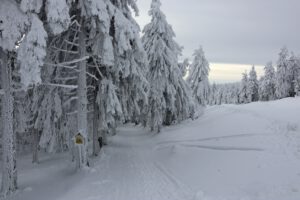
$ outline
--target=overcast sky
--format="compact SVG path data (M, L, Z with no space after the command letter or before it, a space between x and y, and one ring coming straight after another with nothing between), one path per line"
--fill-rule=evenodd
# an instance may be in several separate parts
M228 63L249 64L262 65L271 60L275 61L280 48L285 45L291 50L295 51L296 54L300 53L300 0L161 0L162 4L162 10L166 14L168 22L172 25L177 37L176 40L180 45L184 46L184 57L191 57L193 50L201 44L205 51L209 61L215 63ZM148 15L148 11L152 0L138 0L140 15L137 20L142 27L151 20Z

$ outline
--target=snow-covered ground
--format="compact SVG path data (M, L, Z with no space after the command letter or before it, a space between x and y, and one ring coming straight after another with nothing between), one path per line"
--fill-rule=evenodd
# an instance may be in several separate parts
M292 98L272 102L256 103L245 105L227 105L208 107L204 115L197 120L185 122L177 126L165 128L160 135L153 134L139 127L129 126L121 127L117 136L111 138L110 145L103 150L100 156L92 161L92 167L79 173L75 172L68 154L49 156L42 156L40 165L31 165L30 156L20 159L19 163L19 192L11 199L18 200L136 200L276 200L300 200L300 98Z

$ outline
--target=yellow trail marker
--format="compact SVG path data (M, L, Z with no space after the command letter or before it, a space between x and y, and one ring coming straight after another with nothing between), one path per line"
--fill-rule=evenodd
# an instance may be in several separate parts
M83 145L84 144L84 140L83 136L79 133L75 136L75 144L79 145Z

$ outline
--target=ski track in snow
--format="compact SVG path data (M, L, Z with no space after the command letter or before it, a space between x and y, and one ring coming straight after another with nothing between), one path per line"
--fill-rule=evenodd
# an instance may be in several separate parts
M264 149L263 148L247 147L242 147L226 146L214 146L198 145L188 145L184 144L181 146L187 147L191 147L207 149L213 150L230 151L264 151Z
M155 159L153 146L155 146L151 139L151 136L141 132L142 129L128 128L121 130L119 135L112 138L109 145L102 154L102 158L94 164L96 173L92 173L94 177L83 180L82 185L89 184L89 190L81 191L83 196L80 195L72 196L72 191L81 190L76 188L71 191L70 194L60 199L71 199L73 200L82 199L85 194L84 199L91 200L105 199L110 200L195 200L195 194L190 188L179 181L169 170L165 168Z
M216 141L228 139L242 138L249 137L261 136L266 135L270 135L268 134L234 134L236 135L231 135L215 137L211 137L198 139L184 140L173 140L161 142L157 143L157 145L171 144L176 143L191 142L195 142L212 141Z

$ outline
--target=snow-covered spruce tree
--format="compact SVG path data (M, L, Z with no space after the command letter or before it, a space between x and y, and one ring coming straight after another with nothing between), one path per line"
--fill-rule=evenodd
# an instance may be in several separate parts
M288 61L288 77L290 85L289 90L288 92L290 97L294 97L296 94L297 81L299 73L299 62L298 58L294 55L293 51Z
M248 84L248 94L250 102L255 102L259 100L259 95L258 91L259 87L257 78L257 74L254 66L253 66L249 73Z
M162 125L171 125L173 122L182 120L190 117L193 106L192 102L190 98L188 88L184 86L185 84L180 70L178 64L178 57L181 52L181 48L174 40L175 34L172 29L171 25L168 24L165 16L160 9L161 5L160 0L152 0L151 7L149 14L152 18L151 23L145 26L144 31L143 29L144 34L142 38L143 44L148 56L149 66L148 80L150 84L149 103L149 113L148 122L151 129L160 132ZM181 112L181 117L179 114Z
M108 133L115 133L116 124L116 117L122 115L122 110L112 107L120 104L119 100L116 95L116 91L117 87L115 85L119 76L119 68L113 67L115 59L113 43L113 38L110 34L111 26L114 26L111 22L114 13L117 8L109 1L87 1L87 6L89 11L86 16L94 23L87 24L89 34L88 35L88 53L92 58L92 62L88 62L89 69L89 73L94 76L92 81L89 81L94 88L92 98L89 98L89 102L92 102L94 112L93 113L93 155L97 155L99 150L98 138L103 137L103 143L106 144L106 138ZM120 112L115 112L115 109Z
M250 99L249 94L249 88L248 90L249 83L248 76L247 72L246 72L241 75L244 77L242 77L240 89L239 102L242 103L247 103L251 102L248 100Z
M3 73L1 73L3 76L2 81L6 83L2 85L5 92L5 97L3 103L6 105L3 111L6 117L4 117L5 131L3 143L4 157L5 162L4 162L2 182L2 191L4 196L14 191L17 187L16 180L16 169L14 139L14 132L12 122L13 103L14 99L12 95L11 80L11 70L7 64L8 53L17 51L21 69L21 79L25 88L31 84L35 84L40 82L40 66L42 66L45 55L45 51L47 34L43 26L43 22L38 18L50 13L50 11L64 9L64 8L59 0L59 4L55 4L56 8L51 6L51 9L42 9L42 6L46 5L47 6L55 1L31 0L13 1L5 0L1 0L0 15L0 47ZM54 24L63 24L60 15L56 15L55 18ZM51 18L51 13L48 17L49 21Z
M94 113L97 118L93 121L101 121L94 129L98 129L105 140L107 132L115 134L115 130L117 125L116 121L124 119L127 121L139 121L144 113L142 109L146 108L147 100L147 95L146 91L148 83L145 77L146 73L146 55L139 36L139 27L131 15L131 11L130 6L136 12L138 11L134 1L102 1L89 1L91 5L86 4L86 8L92 8L87 13L90 18L96 16L95 22L98 26L94 27L88 25L89 34L88 38L92 47L92 51L87 53L93 56L93 63L87 63L90 65L102 66L99 70L101 74L94 74L98 79L95 92L95 98L98 114ZM93 36L92 32L99 32L98 38ZM96 131L93 138L96 139ZM92 9L96 6L98 10ZM106 99L107 96L111 98ZM119 108L120 104L122 109ZM103 95L101 98L99 95Z
M75 156L78 169L88 166L88 154L89 128L92 123L88 123L88 111L90 106L89 95L92 97L91 101L96 101L95 93L96 84L99 84L99 77L101 73L98 67L100 54L106 50L103 43L107 42L110 21L107 11L108 8L107 1L98 1L94 0L84 1L80 0L78 1L70 2L69 7L70 12L73 17L71 22L70 19L71 26L66 32L57 38L53 38L51 48L51 52L54 52L54 58L51 58L50 65L53 65L56 70L56 77L52 80L50 85L54 85L62 88L69 89L68 95L64 95L63 99L66 99L63 109L70 112L70 114L66 119L67 124L69 122L68 118L72 118L75 113L77 116L77 130L68 137L72 139L72 135L79 133L83 136L84 140L83 148L79 149L80 152ZM61 31L61 28L54 26L53 31ZM89 78L95 79L94 87L89 85L93 82ZM104 62L110 59L110 57L103 59L101 58ZM89 65L93 69L89 72Z
M31 26L30 31L26 34L24 39L20 45L20 47L18 50L18 59L20 63L21 81L26 88L31 85L39 84L41 82L40 73L40 68L44 63L44 59L46 55L46 44L47 34L44 29L43 24L40 20L36 14L30 14L31 22ZM24 12L31 12L30 7L25 6L26 1L22 1L21 7ZM33 152L33 162L38 162L37 155L37 147ZM37 132L34 132L31 128L33 139L32 141L37 143ZM39 12L41 5L37 5L33 8L33 11ZM36 147L38 145L33 145ZM30 112L27 113L30 114Z
M17 177L16 158L15 133L13 127L13 111L14 99L12 94L13 90L12 85L12 76L11 72L12 70L9 64L9 54L15 51L17 41L20 41L29 23L27 16L19 9L19 5L12 1L5 0L1 0L0 13L0 50L1 84L3 94L1 102L2 102L2 116L3 124L2 122L3 134L2 139L3 159L1 193L4 197L14 192L17 188Z
M50 85L55 85L71 89L73 86L78 85L75 89L70 90L71 95L67 97L66 105L73 105L74 100L78 102L83 102L73 94L81 88L86 88L85 97L81 99L86 99L86 111L94 109L93 132L93 145L96 150L98 135L98 130L103 134L115 129L116 125L116 120L122 118L119 108L115 107L118 112L111 114L112 107L106 109L107 104L114 105L118 105L118 101L122 102L122 107L127 113L137 113L136 110L140 110L142 106L147 99L145 88L147 82L142 72L145 70L146 63L145 54L138 35L139 31L137 24L132 19L129 8L130 0L127 4L116 1L104 1L91 0L85 1L72 2L70 12L73 16L72 26L64 35L50 43L55 43L52 47L51 52L60 52L52 59L50 64L56 67L56 75L60 71L68 74L67 77L58 77L54 79L55 83ZM86 65L86 73L79 70L86 78L86 87L79 86L79 81L71 79L75 76L79 74L73 74L69 71L76 71L77 67L73 65L84 60ZM97 98L98 94L113 96L118 93L118 98L112 99L116 102L110 102L111 99L105 99L105 97ZM77 36L84 32L85 43L80 43L81 39ZM81 50L85 50L85 57L78 54ZM71 111L79 114L78 109ZM109 83L107 87L102 86L105 83ZM123 95L121 91L125 91L127 95ZM128 114L129 118L133 114ZM77 29L81 26L81 30ZM105 108L101 110L98 108ZM103 88L109 88L104 90Z
M132 16L131 9L132 8L137 16L138 12L135 0L128 0L122 1L118 0L116 1L111 1L116 8L112 14L110 32L113 39L114 55L114 66L119 72L120 77L117 83L119 97L123 111L123 115L125 122L132 122L139 123L145 120L145 116L147 112L148 96L147 92L149 86L146 77L148 69L147 66L147 57L139 36L140 28Z
M193 53L194 59L190 67L189 77L188 78L188 82L192 90L194 96L198 103L203 106L206 105L209 92L209 82L208 78L210 69L209 64L205 57L204 51L203 50L201 46L199 49L195 50L194 55Z
M291 84L289 78L288 63L288 59L289 53L287 49L288 48L282 48L280 54L279 52L279 57L277 62L276 81L276 93L275 93L277 98L281 99L289 96L289 92Z
M275 70L273 66L272 62L268 62L264 68L264 74L265 74L260 83L260 99L263 101L267 101L274 100L275 98L275 82L276 84Z
M48 152L53 152L60 151L65 142L69 148L73 141L74 134L80 133L84 137L85 143L80 154L83 157L76 156L77 160L77 166L83 167L87 165L87 128L87 97L86 66L86 60L88 57L86 54L86 32L84 24L82 26L78 23L83 21L80 8L78 2L70 2L57 0L53 1L46 1L45 7L50 34L48 45L46 63L42 71L43 88L38 88L34 91L39 91L38 98L36 98L36 104L32 107L36 112L35 121L33 129L38 133L41 133L38 145L43 148ZM77 121L76 126L77 130L69 134L64 131L69 121L68 116ZM75 107L77 112L67 115L69 111L73 111ZM70 14L73 14L73 21L71 21ZM73 118L73 114L77 115L77 118ZM34 109L38 106L38 110ZM76 9L71 9L76 6Z
M50 53L49 52L48 46L54 36L67 30L70 24L69 7L66 0L22 0L20 5L21 9L31 17L39 16L47 26L45 30L43 28L43 23L36 18L33 18L32 22L36 21L35 26L32 26L31 29L25 37L24 42L21 43L18 54L18 59L20 60L22 80L23 84L32 86L27 93L28 107L27 111L28 119L28 130L32 137L31 144L32 142L33 160L34 164L38 162L38 148L43 148L48 152L57 151L57 147L63 140L59 135L62 129L59 125L60 119L62 115L61 106L61 101L58 88L48 86L55 70L50 65L44 65L45 56ZM29 79L27 78L29 74L34 74L34 79ZM42 66L44 67L36 69L31 66ZM43 85L35 84L41 81L42 78ZM48 42L42 40L48 36ZM27 62L25 58L31 58ZM49 63L49 59L48 57L46 62Z

